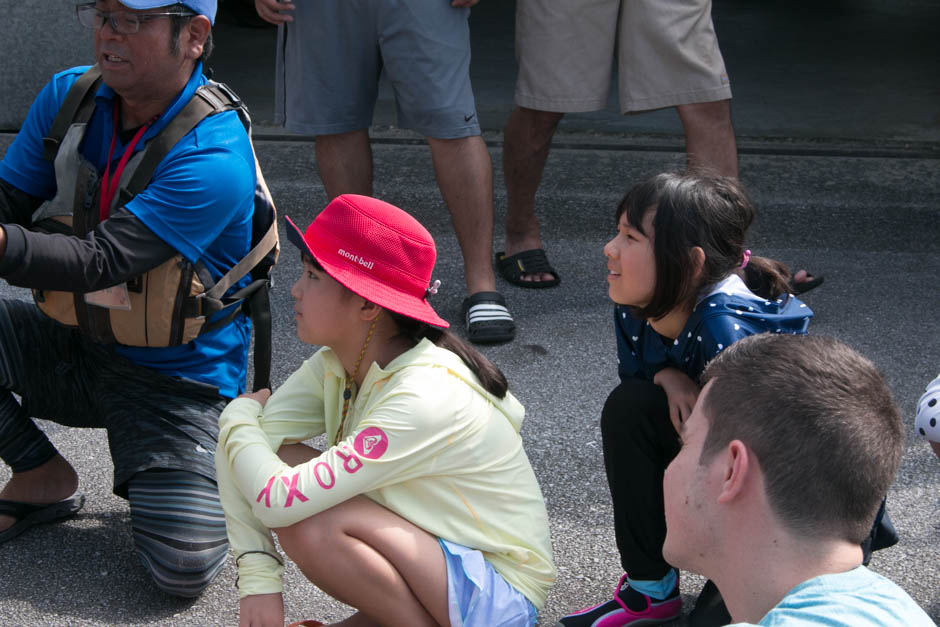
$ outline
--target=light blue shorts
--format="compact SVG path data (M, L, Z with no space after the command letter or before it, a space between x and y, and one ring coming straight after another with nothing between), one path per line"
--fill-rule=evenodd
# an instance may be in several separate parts
M448 602L451 627L519 627L537 625L537 610L524 595L510 585L484 558L480 551L441 539L439 539L447 563L448 577Z

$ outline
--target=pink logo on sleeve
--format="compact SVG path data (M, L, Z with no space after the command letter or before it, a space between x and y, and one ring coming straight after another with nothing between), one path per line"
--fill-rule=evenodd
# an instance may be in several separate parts
M285 502L284 507L290 507L292 504L295 497L302 502L307 502L308 498L297 489L297 485L299 477L299 473L295 473L290 480L283 476L280 477L282 481L289 491Z
M260 502L262 498L264 498L266 507L270 508L270 493L273 485L275 481L275 477L271 477L268 481L265 487L261 491L257 497L256 502Z
M357 435L354 442L354 447L357 453L362 457L370 459L378 459L385 453L388 447L388 437L382 430L376 427L368 427Z

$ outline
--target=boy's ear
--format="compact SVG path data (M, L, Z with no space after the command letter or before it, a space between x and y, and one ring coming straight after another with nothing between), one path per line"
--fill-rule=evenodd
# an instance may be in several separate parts
M690 260L693 266L693 279L698 280L702 274L706 257L704 250L700 246L695 246L690 251Z
M722 479L720 492L718 500L719 503L728 503L742 496L747 486L748 481L753 481L755 469L752 460L751 452L744 443L739 440L732 440L721 454L722 472Z

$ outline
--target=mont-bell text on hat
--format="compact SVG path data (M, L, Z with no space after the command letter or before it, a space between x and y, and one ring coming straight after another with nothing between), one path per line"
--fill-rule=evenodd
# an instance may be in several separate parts
M365 259L358 255L348 252L341 248L337 250L337 254L356 263L367 269L372 270L374 266L374 262Z

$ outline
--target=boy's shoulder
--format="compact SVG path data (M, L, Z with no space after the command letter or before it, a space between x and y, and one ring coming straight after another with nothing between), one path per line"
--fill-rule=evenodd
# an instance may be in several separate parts
M925 627L935 625L927 615L902 588L892 581L864 567L860 566L850 571L819 576L806 581L792 589L758 624L765 626L800 625L808 626L842 624L864 627L869 626Z

